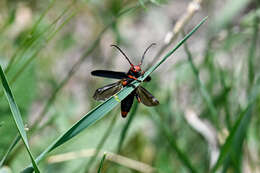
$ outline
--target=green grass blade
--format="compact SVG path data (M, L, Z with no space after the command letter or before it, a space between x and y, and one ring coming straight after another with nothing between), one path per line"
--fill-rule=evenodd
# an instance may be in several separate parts
M100 119L102 118L116 106L125 98L135 89L133 86L138 87L141 83L137 81L133 81L131 86L128 86L123 89L115 95L111 97L104 102L93 109L89 112L81 119L76 123L66 132L62 135L47 148L37 157L36 161L38 162L43 159L44 156L48 153L66 142L87 128L91 125L95 123ZM150 68L143 76L139 77L139 81L140 79L142 81L156 69L168 58L190 37L206 20L208 18L204 18L197 26L178 43L162 60L155 65Z
M98 173L101 173L101 170L104 163L105 157L106 159L106 154L104 154L101 161L99 166Z
M35 59L40 52L55 35L59 30L61 30L64 25L69 22L72 17L75 16L75 13L72 13L54 32L50 34L51 35L47 37L49 38L47 38L39 41L43 43L38 43L41 45L41 46L27 59L20 69L16 72L15 76L11 79L10 84L13 84L22 73L23 75L24 70L28 67L29 67L30 63ZM42 45L40 44L44 44Z
M115 114L107 129L106 130L106 131L101 139L98 144L96 148L96 150L94 154L88 162L85 168L85 171L83 172L88 172L98 155L99 155L100 151L108 138L115 125L116 121L118 118L117 114L116 116Z
M167 140L173 150L177 153L178 157L182 163L182 164L186 166L187 170L188 168L190 172L194 173L198 172L192 164L187 154L184 153L174 139L174 137L171 133L168 127L163 124L158 114L155 110L156 109L150 109L150 110L152 117L151 117L155 123L161 131Z
M8 64L6 70L5 68L5 73L7 74L13 64L18 56L17 56L20 51L25 52L37 38L35 39L28 37L27 37L22 41L22 45L26 45L24 49L25 50L21 50L24 48L20 47L19 47L11 58ZM29 35L32 36L33 36L39 25L43 19L46 15L48 11L52 8L56 0L54 0L50 2L47 8L41 15L38 20L37 20L33 26L31 31ZM22 57L21 55L18 57ZM22 55L24 54L23 52Z
M222 147L221 152L218 159L211 172L215 173L220 166L221 166L225 159L230 153L229 150L230 152L231 147L235 137L240 125L243 120L244 117L246 117L247 113L250 112L251 106L252 106L250 103L246 109L246 110L242 112L239 116L239 117L231 131L225 143Z
M52 0L49 4L48 6L40 16L39 18L34 25L31 32L31 35L33 35L37 29L37 28L43 19L47 14L49 11L54 5L56 1L57 0Z
M10 81L10 85L11 85L16 81L19 76L23 74L23 72L29 65L37 56L40 52L47 44L55 36L57 32L61 30L64 25L69 22L72 17L77 13L74 12L67 17L64 22L62 22L56 30L56 26L60 19L68 12L75 0L71 3L72 4L67 6L67 8L63 10L61 14L49 25L41 32L38 35L33 36L33 32L34 33L36 29L38 24L35 24L30 34L34 37L31 38L29 37L24 40L23 41L24 47L17 50L12 57L5 70L6 75L9 71L14 62L19 60L20 59L16 60L18 53L20 58L24 56L24 55L28 50L33 49L35 49L34 53L28 58L22 66L15 74L11 79ZM36 23L40 23L40 19L41 21L43 16L38 20L37 19ZM53 3L47 8L50 9L54 2L53 0ZM1 91L0 93L0 97L1 97L3 93ZM33 46L37 46L35 47L33 48ZM46 12L49 10L45 11Z
M211 172L216 172L219 167L220 167L227 157L231 154L242 154L242 152L234 153L241 149L242 144L245 138L248 127L252 118L252 108L254 105L258 97L259 93L260 85L259 87L260 81L260 79L258 79L255 85L256 85L252 90L252 91L249 97L249 102L245 110L241 112L230 133L221 149L221 150L220 154L216 163L212 169Z
M232 21L234 18L234 17L238 15L240 11L244 9L250 2L250 0L229 0L225 2L225 7L220 9L219 11L219 15L218 16L211 20L209 36L215 36L215 34L219 32L222 29L228 26L228 24L232 23Z
M17 134L15 138L11 144L6 152L6 153L2 159L0 163L0 169L2 167L6 159L9 154L13 149L19 141L21 136L18 134Z
M248 62L248 72L249 86L249 90L250 90L254 81L255 75L255 66L254 68L255 62L255 56L257 48L258 34L259 31L258 30L259 27L258 26L259 21L258 17L256 17L254 18L253 29L252 40L251 45L249 49Z
M31 45L32 44L38 40L40 40L38 41L43 43L37 43L41 46L35 51L35 53L31 55L18 71L12 79L11 79L9 84L12 85L21 74L23 74L23 72L29 65L37 56L37 55L44 47L45 46L40 44L45 44L50 41L61 28L68 22L69 22L72 17L75 16L76 13L71 13L73 14L70 14L60 26L51 33L46 33L48 34L48 38L46 38L43 36L39 36L35 38L36 39L31 41L31 44L28 45L22 53L21 56L23 56L23 55L27 49L29 49ZM49 25L40 35L46 34L44 33L48 31L49 31L48 27L50 28L55 26L61 17L66 14L66 13L69 9L69 7L67 7L62 13L62 14L57 17L52 24ZM2 91L0 91L0 97L3 95ZM31 131L34 130L34 125L31 129ZM20 138L19 138L17 142L18 142ZM8 71L4 72L7 73L7 72ZM35 125L36 126L38 123Z
M0 64L0 75L2 83L4 90L6 96L14 119L19 132L21 136L27 150L31 159L33 166L35 170L35 172L39 173L40 172L38 168L30 150L29 144L26 133L24 127L23 121L18 107L16 103L13 95L9 86L6 78L2 68Z
M197 26L193 28L193 30L188 33L175 47L162 58L162 60L161 60L156 64L149 69L139 80L143 80L142 81L156 69L166 60L183 44L193 33L197 31L197 30L207 19L207 17L205 17Z
M89 47L82 55L79 59L71 68L66 76L53 91L50 98L47 101L43 109L38 117L35 121L31 128L31 131L34 131L37 125L48 111L52 104L55 100L58 94L63 88L73 75L74 75L81 65L91 53L95 50L101 39L101 38L106 31L115 23L117 19L118 18L125 14L138 8L141 5L135 5L137 6L130 7L124 10L118 14L117 18L114 19L101 31L95 40Z
M195 65L193 61L193 58L191 52L190 52L187 44L185 42L184 47L185 53L187 54L188 60L188 61L193 72L196 78L196 82L199 88L201 94L203 98L207 104L210 111L216 123L217 114L217 111L214 104L213 100L206 88L204 84L200 79L199 75L199 71L197 67Z

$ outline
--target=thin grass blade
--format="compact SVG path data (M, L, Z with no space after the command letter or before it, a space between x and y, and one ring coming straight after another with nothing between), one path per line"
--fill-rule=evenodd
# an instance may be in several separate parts
M22 45L26 45L24 49L25 50L21 50L23 49L23 47L19 47L11 58L11 59L8 64L5 70L6 75L7 74L13 64L18 56L17 56L19 52L25 52L37 38L36 39L28 37L27 37L22 41ZM41 22L46 15L48 11L52 8L56 0L54 0L50 2L47 8L41 15L38 20L37 20L33 26L31 31L29 35L32 36L34 34L38 27ZM22 57L21 54L20 57Z
M115 125L116 121L118 117L119 116L115 115L114 116L107 129L106 130L106 131L101 139L98 144L96 148L96 150L94 154L91 158L87 164L85 168L85 172L88 172L92 165L96 159L100 152L100 151L108 138Z
M156 69L166 60L187 40L190 36L196 32L199 27L207 20L207 17L205 17L198 25L193 28L193 30L188 33L175 47L162 58L163 59L158 62L158 63L153 66L140 78L138 79L142 81Z
M253 31L251 45L249 49L248 60L248 72L249 86L249 90L250 90L254 81L255 75L255 66L254 68L255 61L256 56L255 58L255 56L257 48L257 44L259 31L259 26L258 28L259 21L258 17L256 17L254 18Z
M252 117L252 108L254 105L257 99L259 94L260 84L260 79L258 79L256 83L256 86L253 88L249 98L249 102L247 106L244 111L241 112L230 133L221 149L221 151L218 159L216 163L212 169L211 172L215 173L218 169L220 167L227 157L228 155L235 154L230 152L235 151L237 152L236 149L241 149L239 145L238 147L238 142L241 146L242 145L241 143L243 142L246 135L246 132L250 123L250 121Z
M102 168L104 163L105 157L106 159L106 154L104 154L101 161L99 166L98 173L101 173Z
M169 128L162 123L158 114L155 110L156 109L150 109L150 110L152 117L153 120L157 125L167 140L173 150L177 153L178 157L182 163L189 171L189 172L193 173L197 173L198 172L194 166L191 162L187 154L182 151L180 147L176 142L174 139L174 137L171 133L169 129Z
M195 65L193 61L193 58L191 53L188 47L187 43L185 43L184 46L185 53L187 54L188 60L188 61L193 72L196 78L196 82L199 88L201 94L203 98L207 104L210 111L215 121L216 123L217 121L217 111L212 98L206 88L204 84L200 79L199 75L199 71L197 67Z
M234 126L232 129L230 134L226 140L225 144L222 147L221 152L217 161L214 167L213 167L211 172L213 173L217 171L217 169L221 166L225 159L230 153L231 152L229 152L237 132L242 121L245 116L246 118L247 113L251 108L252 105L248 105L248 106L245 111L242 112L239 116L239 117Z
M21 137L20 134L17 134L15 138L11 144L6 152L6 153L2 159L0 163L0 168L1 168L6 160L6 158L7 158L9 154L13 149L19 141Z
M26 133L24 127L23 121L18 107L16 103L13 95L10 88L4 73L2 68L0 64L0 75L5 94L9 104L13 117L14 120L19 132L22 139L28 152L34 168L36 173L38 173L40 172L34 159L30 150L29 144Z

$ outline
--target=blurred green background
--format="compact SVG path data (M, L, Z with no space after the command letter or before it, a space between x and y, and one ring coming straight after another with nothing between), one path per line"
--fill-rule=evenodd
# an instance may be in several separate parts
M127 118L121 118L119 107L66 143L53 151L39 164L41 172L77 172L88 173L97 172L104 152L108 152L100 172L113 173L158 172L162 173L183 172L236 172L255 173L260 172L260 106L259 102L260 70L259 32L260 10L260 2L256 0L148 0L73 0L65 1L51 0L45 1L27 0L0 0L0 64L4 69L25 123L33 155L37 156L59 136L99 103L92 98L94 92L97 88L116 81L111 79L98 78L90 75L90 71L100 69L128 72L129 65L119 52L110 47L111 43L119 45L135 64L139 62L144 49L153 42L158 44L149 50L144 61L143 70L147 69L164 55L204 17L208 16L207 22L169 59L152 74L152 81L143 85L161 102L158 107L148 107L135 103ZM1 160L16 137L18 132L14 122L1 85L0 92L0 158ZM0 173L19 172L31 162L22 142L20 140L7 156ZM177 31L175 25L183 19L185 21ZM167 41L172 33L174 38L169 44ZM95 156L96 150L101 151Z

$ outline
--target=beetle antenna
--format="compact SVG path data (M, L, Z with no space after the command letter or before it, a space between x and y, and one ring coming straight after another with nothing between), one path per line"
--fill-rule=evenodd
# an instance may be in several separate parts
M146 52L154 45L156 45L156 43L153 43L147 47L142 56L142 57L141 61L139 65L142 65Z
M111 47L114 47L118 49L124 56L127 60L132 67L133 65L125 53L121 50L119 46L115 45L111 45Z

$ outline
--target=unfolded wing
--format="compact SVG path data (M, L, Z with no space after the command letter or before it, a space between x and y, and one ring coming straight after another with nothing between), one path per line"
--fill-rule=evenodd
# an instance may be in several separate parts
M139 86L136 91L137 97L139 97L141 102L145 105L148 106L155 106L159 104L159 102L151 93L141 86Z
M123 86L122 85L120 80L119 82L113 83L97 89L94 94L93 98L98 101L103 101L107 99L111 96L115 94L121 90Z

